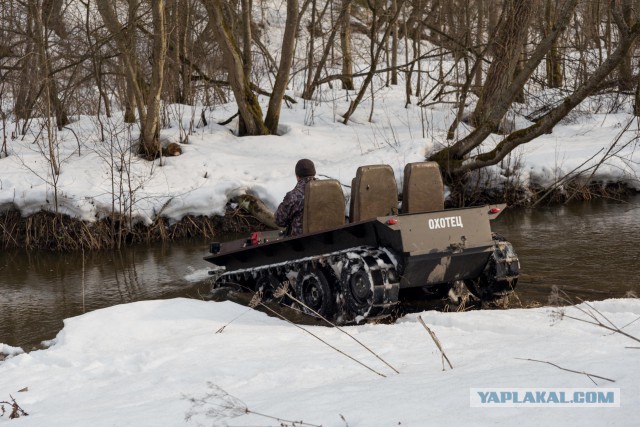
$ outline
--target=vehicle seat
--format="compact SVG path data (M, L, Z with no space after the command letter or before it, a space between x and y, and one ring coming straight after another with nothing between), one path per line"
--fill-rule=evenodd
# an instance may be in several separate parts
M352 182L350 212L350 222L357 222L377 217L390 215L398 213L398 200L396 180L392 168L388 165L370 165L368 166L362 166L357 169L356 176Z
M411 213L430 212L444 209L444 188L441 174L439 166L436 162L418 162L406 164L404 171L404 177L401 212L404 214Z
M305 187L305 192L303 218L303 234L334 228L345 224L345 200L341 185L338 180L332 179L326 180L317 180L309 181Z

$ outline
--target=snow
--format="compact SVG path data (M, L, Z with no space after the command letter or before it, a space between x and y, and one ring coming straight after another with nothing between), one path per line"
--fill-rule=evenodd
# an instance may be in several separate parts
M0 422L18 426L161 426L280 425L257 413L324 426L518 425L634 425L640 399L640 373L637 369L637 342L598 327L568 319L557 321L551 308L453 313L427 312L405 316L392 325L371 324L344 328L398 370L398 375L336 328L304 327L382 375L370 371L291 324L236 304L175 299L118 305L65 320L64 327L48 349L30 352L0 344L5 360L0 363L0 402L13 398L29 415L12 421L0 416ZM149 224L160 214L176 221L187 214L221 214L231 196L251 191L274 209L294 184L293 167L300 157L312 158L320 177L336 178L345 186L345 195L359 165L385 163L391 165L401 186L404 164L421 160L442 143L452 112L442 108L429 110L425 137L418 107L403 108L401 91L391 87L380 92L373 123L368 123L364 105L347 127L337 121L333 109L346 110L346 103L305 106L301 101L282 111L282 136L236 138L232 125L199 127L190 136L181 156L154 162L141 161L120 148L136 136L114 117L108 142L97 141L94 118L80 117L70 126L82 137L79 144L68 129L60 132L62 168L55 187L46 160L30 137L8 141L10 156L0 159L0 208L13 206L26 215L42 209L54 210L53 190L57 186L59 211L91 221L110 213L112 206L131 207L133 217ZM640 190L638 153L632 140L637 131L636 121L624 132L630 114L593 115L587 120L561 124L551 133L517 149L510 163L521 162L519 177L523 184L550 184L600 152L584 166L596 163L620 134L624 148L600 167L594 178L604 181L626 180ZM496 388L620 388L620 408L471 408L470 388ZM640 301L628 299L593 303L607 318L633 336L640 337ZM444 370L440 354L418 319L419 314L436 334L454 368ZM229 104L209 113L212 124L235 113ZM612 379L614 383L569 372L534 359ZM176 124L162 132L163 141L179 141L180 132ZM204 280L206 271L198 269L188 275L190 281ZM499 165L493 169L498 183L503 172ZM123 187L112 196L111 185ZM566 311L585 317L576 308Z
M385 376L380 376L334 350L293 325L239 305L181 299L129 303L67 319L63 329L48 349L26 353L2 343L0 349L7 358L0 363L0 402L12 397L30 415L9 421L6 413L0 422L18 426L162 426L277 425L281 423L255 413L326 426L523 425L634 425L640 400L640 376L634 340L598 327L568 319L553 320L553 308L455 313L426 312L419 314L437 335L454 367L444 371L440 353L414 313L390 325L349 326L345 328L398 370L398 375L337 329L309 326L304 328ZM338 122L333 109L346 110L346 103L311 105L300 102L282 110L282 136L235 138L232 125L199 127L190 136L181 156L150 162L139 160L124 150L136 129L127 130L117 116L111 121L108 142L97 141L95 119L81 116L70 126L83 137L79 143L68 129L59 132L61 171L55 186L45 158L30 135L7 142L10 156L0 159L0 209L13 206L26 215L42 209L54 210L53 189L58 188L59 211L90 221L110 213L113 205L132 209L133 218L149 224L160 214L176 221L188 214L222 214L229 197L251 191L274 209L294 184L293 167L300 157L312 158L320 177L336 178L344 185L345 195L359 165L385 163L392 166L400 187L405 163L419 161L442 143L452 112L442 108L429 110L425 136L418 107L403 108L401 90L390 88L380 92L374 122L368 123L364 105L348 126ZM633 141L638 122L621 132L632 117L623 113L612 115L592 114L589 118L559 125L553 132L517 149L509 162L522 164L518 177L524 185L549 184L594 157L583 166L595 164L620 134L622 150L601 165L594 177L602 182L623 180L640 190L638 155ZM620 388L620 408L471 408L470 388ZM612 300L594 304L607 318L633 336L640 337L640 301ZM209 123L215 123L235 113L229 104L210 112ZM615 383L596 378L597 386L585 375L572 373L534 359L612 379ZM176 124L162 132L163 141L179 141L180 130ZM206 271L196 270L187 277L192 281L204 280ZM497 182L504 178L501 166L493 168ZM112 184L123 188L112 195Z
M404 109L404 95L401 87L382 89L376 96L376 108L372 123L368 122L368 104L362 105L348 125L340 123L335 111L347 110L347 103L344 99L319 104L300 101L282 111L280 136L236 137L233 132L236 121L224 127L214 124L234 114L233 105L224 105L208 113L209 126L196 128L182 147L183 155L150 162L135 157L126 149L136 137L136 127L127 128L118 114L101 120L106 124L105 141L100 141L97 121L93 117L79 116L69 129L58 132L60 175L52 175L42 142L34 142L35 129L23 138L8 141L9 156L0 159L0 209L15 207L25 216L43 209L55 211L55 189L58 195L58 211L89 221L108 215L112 210L130 212L134 220L150 224L160 215L176 221L188 214L199 215L223 214L230 197L245 193L254 193L273 210L295 183L293 168L298 159L305 157L315 161L318 176L338 179L343 184L346 196L357 168L362 165L386 163L393 168L400 189L405 163L423 161L426 155L446 143L445 134L453 113L448 107L434 107L426 112L427 122L423 122L419 106L411 105ZM638 124L629 113L589 114L587 119L558 125L554 131L516 149L503 165L492 167L494 179L489 185L498 185L506 179L518 179L525 188L534 185L549 185L581 165L586 170L600 161L612 143L620 136L613 153L595 172L594 179L604 182L624 181L640 191L638 152L635 138ZM163 130L161 137L164 143L179 141L193 115L198 118L201 110L178 106L167 106L169 110L182 108L182 113L173 115L172 127ZM514 178L506 177L515 163L521 165ZM463 134L469 131L463 123L458 130ZM530 124L520 117L519 126ZM499 142L496 134L491 140Z
M280 425L256 413L323 426L526 425L633 425L640 400L640 371L634 368L637 360L636 342L617 333L567 318L559 319L559 309L547 308L445 313L431 311L407 316L390 325L372 324L343 328L395 369L397 373L340 330L318 326L303 327L385 377L370 371L302 330L286 322L230 302L210 302L187 299L136 302L103 309L68 319L49 349L12 356L0 364L0 401L12 395L29 416L10 421L0 416L0 424L23 426L61 425L68 426L161 426ZM502 388L620 388L620 408L470 408L470 388ZM577 306L610 320L632 336L640 337L640 300L618 299ZM438 349L418 319L418 315L434 331L454 369L445 368ZM570 372L536 360L610 379L616 382L593 378L597 386L584 374ZM566 307L565 315L588 319L577 307Z
M12 397L30 415L14 420L0 415L0 426L160 426L281 425L257 413L324 426L524 425L636 425L640 400L640 375L636 340L583 322L559 317L559 309L545 308L452 313L428 312L408 315L391 325L373 324L344 327L400 372L396 373L336 328L309 326L303 328L378 372L374 373L292 324L233 303L175 299L138 302L106 308L68 319L48 349L29 352L0 343L0 402ZM161 215L176 222L186 215L222 215L231 196L254 193L273 210L295 183L293 169L298 158L312 158L320 178L336 178L343 184L346 197L358 166L383 163L392 166L400 189L405 163L420 161L447 143L446 132L455 115L451 105L435 105L422 111L414 103L405 107L404 83L376 91L373 118L369 121L371 98L366 99L346 126L339 121L350 102L343 92L330 91L317 95L325 101L302 102L282 107L279 136L235 137L236 120L225 126L216 125L237 112L232 103L205 110L208 126L196 125L182 148L183 155L150 162L135 158L128 149L139 131L124 124L120 113L101 118L106 139L101 140L97 118L77 115L70 127L56 133L60 175L52 174L48 151L37 138L41 123L35 120L26 136L7 140L8 156L0 158L0 210L16 208L25 216L41 210L57 211L92 222L113 212L128 212L135 220L149 224ZM640 160L637 148L638 121L628 112L604 114L588 99L550 133L516 149L503 164L490 168L493 186L515 178L526 188L535 185L547 186L579 167L591 173L613 143L615 147L594 173L594 181L623 182L640 191ZM620 388L620 408L471 408L470 388L515 388ZM590 303L608 320L634 337L640 337L640 301L633 298ZM181 142L192 120L198 123L202 107L165 105L171 127L161 130L162 143ZM419 321L418 316L435 332L454 368L446 370L439 351ZM585 304L564 309L568 315L589 319L582 310L592 310ZM205 280L206 270L195 270L186 278L190 281ZM532 124L518 115L513 122L519 129ZM611 382L549 365L609 378ZM470 132L464 123L457 128L460 136ZM502 137L494 135L489 143L498 143ZM264 112L268 100L261 96Z

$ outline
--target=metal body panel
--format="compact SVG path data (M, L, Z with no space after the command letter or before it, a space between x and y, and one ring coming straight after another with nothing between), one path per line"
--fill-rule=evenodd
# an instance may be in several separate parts
M227 271L244 270L270 265L281 264L364 246L386 248L396 259L401 280L400 287L426 286L477 277L485 266L494 246L489 220L498 215L490 212L490 206L475 208L456 209L425 213L387 216L350 224L325 231L269 241L251 246L245 240L223 243L219 253L205 257L206 261L222 267Z
M464 252L441 256L441 254L427 254L408 257L404 257L405 264L402 266L400 287L403 288L429 286L444 283L451 283L458 280L463 280L476 277L480 275L490 256L492 251L491 247L476 248L466 249Z
M245 240L238 240L222 244L220 253L204 257L205 260L221 267L225 267L227 271L256 268L264 265L281 263L303 258L316 256L360 246L375 246L377 242L374 226L375 220L371 220L347 225L326 231L291 237L287 237L253 246L247 246Z

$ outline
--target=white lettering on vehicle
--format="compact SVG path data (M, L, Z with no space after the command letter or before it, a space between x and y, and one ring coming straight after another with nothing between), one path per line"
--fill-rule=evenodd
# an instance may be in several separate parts
M463 224L461 216L453 216L451 217L446 217L433 219L429 219L428 222L429 229L433 230L436 229L451 228L458 227L463 228Z

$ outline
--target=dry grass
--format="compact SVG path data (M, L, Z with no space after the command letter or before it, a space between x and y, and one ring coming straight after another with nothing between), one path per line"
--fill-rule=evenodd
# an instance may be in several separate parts
M241 233L264 230L265 226L242 210L229 208L224 216L187 216L172 224L166 217L160 217L149 226L139 223L130 226L125 217L109 217L93 222L88 222L49 212L39 212L28 217L22 217L19 211L13 209L0 213L0 247L4 249L22 248L69 252L85 250L89 251L118 248L129 245L197 237L207 239L213 239L222 234Z
M556 185L549 187L531 186L525 189L516 182L510 182L505 185L493 185L489 188L481 187L472 188L463 183L451 187L451 195L446 202L446 208L455 208L465 206L478 206L486 204L505 203L511 206L533 207L541 204L546 205L562 204L568 201L587 201L600 198L617 199L625 199L636 192L624 182L606 183L599 181L594 181L587 183L580 176L564 180L561 185Z

